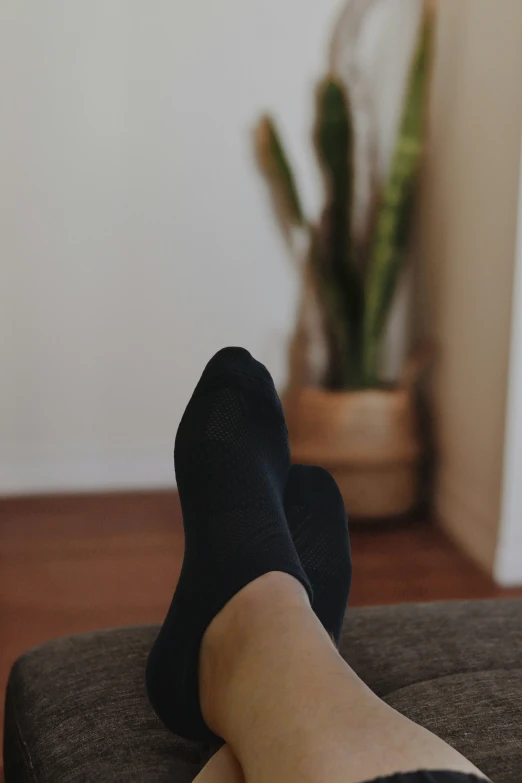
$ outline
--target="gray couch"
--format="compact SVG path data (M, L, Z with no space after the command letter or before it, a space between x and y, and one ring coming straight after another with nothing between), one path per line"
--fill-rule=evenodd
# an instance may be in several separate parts
M154 783L189 783L214 749L184 741L169 734L155 716L148 703L144 687L144 662L157 630L155 625L102 631L58 640L25 653L13 666L7 690L4 753L6 783L70 783L74 781L144 781ZM348 610L341 645L342 654L372 689L392 706L439 735L463 753L497 783L522 783L522 600L487 602L455 602Z

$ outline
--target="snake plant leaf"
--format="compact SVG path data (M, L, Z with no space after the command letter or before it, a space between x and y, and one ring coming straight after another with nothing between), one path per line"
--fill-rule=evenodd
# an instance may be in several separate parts
M350 386L359 384L364 304L364 295L361 277L354 265L350 216L352 212L353 192L353 125L348 97L341 83L330 75L319 86L317 93L317 121L315 131L315 142L318 156L324 175L327 194L327 203L320 226L319 259L321 263L319 273L325 292L325 298L332 309L329 315L332 326L331 333L337 337L338 350L336 359L340 369L339 385ZM345 364L351 367L350 373L344 370Z
M266 114L259 122L255 134L255 143L258 160L263 171L273 189L278 204L281 208L287 221L294 226L302 226L306 223L297 188L293 171L274 120Z
M367 266L369 246L381 184L379 176L379 138L373 79L373 75L367 72L363 65L367 49L367 31L386 0L345 0L342 10L335 25L329 52L330 70L343 85L354 108L352 115L354 144L353 204L349 218L351 222L354 263L364 277Z
M404 253L410 234L409 228L413 211L413 198L422 150L425 102L428 81L433 28L432 13L427 10L418 47L413 60L400 130L393 157L390 174L384 190L378 213L370 255L370 260L366 288L366 302L363 359L365 385L372 386L378 384L378 377L380 356L379 349L382 336L404 263Z

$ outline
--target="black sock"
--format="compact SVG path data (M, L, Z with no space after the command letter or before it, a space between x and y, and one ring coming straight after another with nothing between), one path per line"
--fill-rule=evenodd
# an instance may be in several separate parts
M312 599L310 586L293 544L283 508L283 496L290 466L287 432L281 405L269 372L243 349L229 348L219 352L207 365L184 414L177 433L175 447L175 466L185 530L185 551L181 575L167 616L149 656L146 677L149 699L160 719L174 733L192 740L216 739L205 723L200 710L198 675L199 651L204 632L214 617L237 592L264 573L278 571L289 573L302 582Z
M352 565L346 513L343 500L336 482L329 472L319 467L293 465L288 476L284 502L285 512L292 537L302 565L312 586L313 595L312 608L338 647L351 584Z

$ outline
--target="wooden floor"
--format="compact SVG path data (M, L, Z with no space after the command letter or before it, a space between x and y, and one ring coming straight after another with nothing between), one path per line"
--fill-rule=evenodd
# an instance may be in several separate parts
M161 620L169 603L180 570L183 542L180 510L176 493L159 493L33 498L0 500L0 687L3 694L11 662L22 652L32 646L55 637L97 628ZM480 598L522 594L522 590L502 591L456 550L434 526L423 523L402 527L352 530L354 572L351 605L359 605L464 598Z

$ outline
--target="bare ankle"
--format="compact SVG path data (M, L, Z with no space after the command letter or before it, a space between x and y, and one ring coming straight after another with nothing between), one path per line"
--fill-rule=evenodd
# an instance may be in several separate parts
M305 589L294 577L282 572L269 572L250 583L233 597L212 621L205 633L201 644L199 668L200 701L203 715L210 728L220 734L219 708L223 703L223 696L229 688L233 674L237 671L239 661L251 647L256 646L275 613L279 616L286 611L310 611L310 603Z

